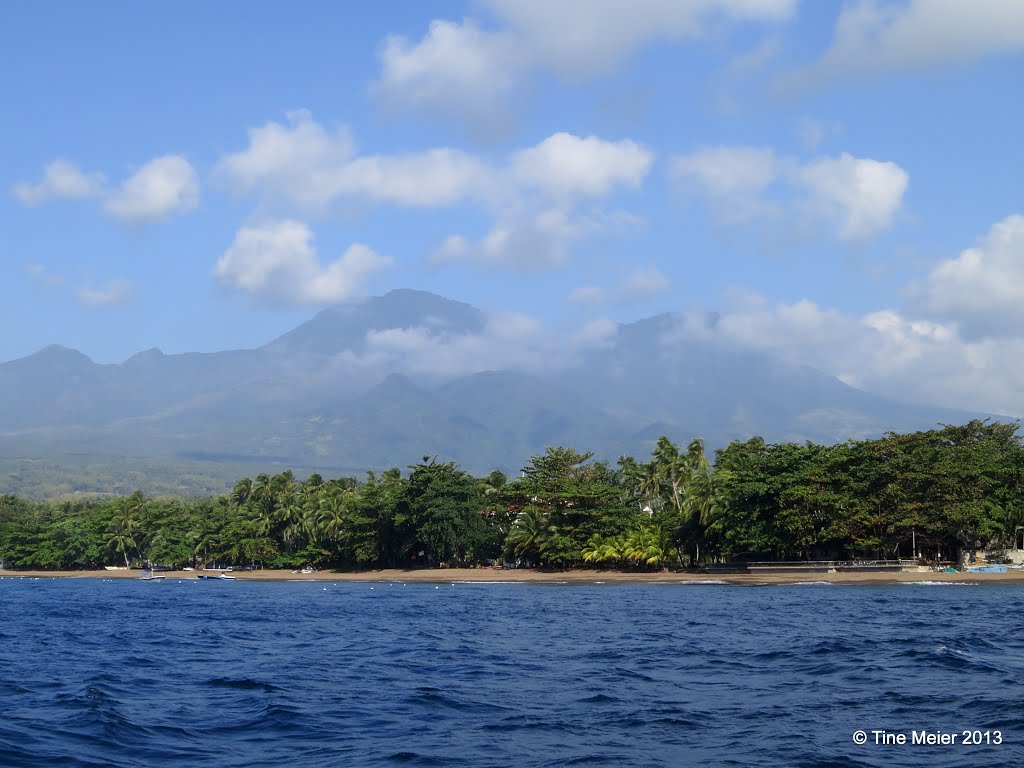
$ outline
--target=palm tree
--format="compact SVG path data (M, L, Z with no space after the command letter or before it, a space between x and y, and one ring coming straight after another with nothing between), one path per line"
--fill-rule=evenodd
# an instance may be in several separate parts
M539 508L531 506L520 512L508 535L506 545L510 547L514 558L518 560L525 557L540 562L547 541L554 532L553 528L549 523L546 516Z
M109 533L109 537L107 541L107 546L113 548L124 556L125 567L130 567L128 556L128 552L137 548L137 544L131 534L123 528L117 528Z
M624 558L638 565L655 566L662 566L672 553L668 537L660 526L644 526L631 533L626 540L623 549Z
M113 548L124 556L126 568L130 566L128 555L128 550L136 550L138 546L135 537L138 515L145 503L145 498L140 494L135 494L130 497L119 499L116 503L116 508L119 514L119 519L112 523L108 531L108 537L107 546Z
M233 505L237 507L243 507L248 501L253 492L253 481L247 477L239 481L234 487L230 495L230 500Z
M694 564L698 563L700 556L700 545L704 540L708 531L714 524L722 509L721 496L721 489L728 476L724 470L714 471L709 462L705 459L693 469L686 487L685 498L686 522L691 531L691 535L694 545Z
M315 529L318 537L321 533L329 542L337 542L342 532L345 521L344 517L345 509L345 500L341 495L334 493L320 499L317 512Z
M600 563L605 561L605 555L606 545L604 537L595 533L590 538L585 546L582 550L582 557L584 562L593 563Z

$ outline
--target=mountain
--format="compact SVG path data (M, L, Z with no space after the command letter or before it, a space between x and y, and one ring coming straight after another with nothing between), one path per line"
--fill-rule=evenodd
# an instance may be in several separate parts
M894 402L850 387L814 369L791 365L769 354L725 343L715 335L713 316L702 321L665 314L621 326L602 346L567 351L565 361L553 358L540 370L477 370L474 350L497 341L486 335L487 316L475 307L421 291L399 290L363 302L326 309L289 332L258 349L167 355L151 348L117 365L99 365L75 350L52 345L31 356L0 365L0 481L16 491L29 458L58 473L61 466L86 467L103 478L120 478L118 466L133 466L130 480L147 489L150 476L178 473L203 478L196 488L229 483L241 473L281 467L349 474L413 463L425 455L453 461L478 474L497 468L512 473L549 445L571 445L612 461L624 453L644 458L661 433L681 443L701 435L712 449L757 434L770 441L809 440L825 443L966 421L977 414ZM458 359L467 373L443 376L426 372L423 364L440 351L462 350ZM385 354L375 342L384 337L402 339Z
M428 292L406 289L398 289L360 305L347 305L323 310L310 320L266 345L263 350L288 356L333 355L348 351L358 354L365 353L367 334L373 331L389 330L399 328L425 327L445 330L451 333L478 333L483 330L487 318L481 311L466 304L443 298Z

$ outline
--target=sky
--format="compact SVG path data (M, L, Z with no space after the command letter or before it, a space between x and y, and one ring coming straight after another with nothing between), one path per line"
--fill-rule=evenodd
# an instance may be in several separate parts
M405 288L423 289L478 306L492 317L486 344L516 360L526 348L599 344L613 336L617 325L664 312L713 318L717 343L763 350L887 397L1024 416L1024 98L1024 4L1016 0L848 0L476 0L468 3L206 2L42 2L0 4L0 82L4 108L0 206L0 361L24 357L52 343L72 347L103 363L117 363L153 346L169 353L259 347L330 305Z

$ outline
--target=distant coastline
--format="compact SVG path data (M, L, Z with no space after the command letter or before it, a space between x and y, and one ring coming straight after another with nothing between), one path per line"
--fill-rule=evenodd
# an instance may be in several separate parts
M1004 573L932 572L876 573L855 573L717 574L586 570L552 571L528 569L443 568L439 569L390 569L340 572L320 571L310 574L294 573L288 570L267 569L252 571L234 571L238 581L279 581L397 583L469 583L582 584L641 583L678 584L726 584L743 585L824 583L842 585L876 585L902 583L1016 583L1024 585L1024 570ZM142 571L134 569L125 571L87 570L0 570L0 578L57 578L138 579ZM167 580L196 580L198 572L166 571Z

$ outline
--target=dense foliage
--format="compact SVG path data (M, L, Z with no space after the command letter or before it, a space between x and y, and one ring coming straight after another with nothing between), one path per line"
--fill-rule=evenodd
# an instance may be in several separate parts
M1014 424L973 421L966 425L827 446L805 443L766 444L760 437L728 445L711 462L698 439L684 449L660 437L647 463L623 456L615 467L569 448L552 448L530 460L518 479L496 472L475 479L454 464L424 458L403 476L400 470L327 480L315 473L300 481L290 471L240 480L229 495L206 498L151 498L139 493L119 498L41 503L10 495L0 497L0 562L15 568L91 568L120 564L305 566L360 568L477 564L502 560L551 567L590 565L624 568L661 568L741 559L884 558L912 556L912 541L926 557L952 557L984 547L1010 547L1024 529L1024 446Z

